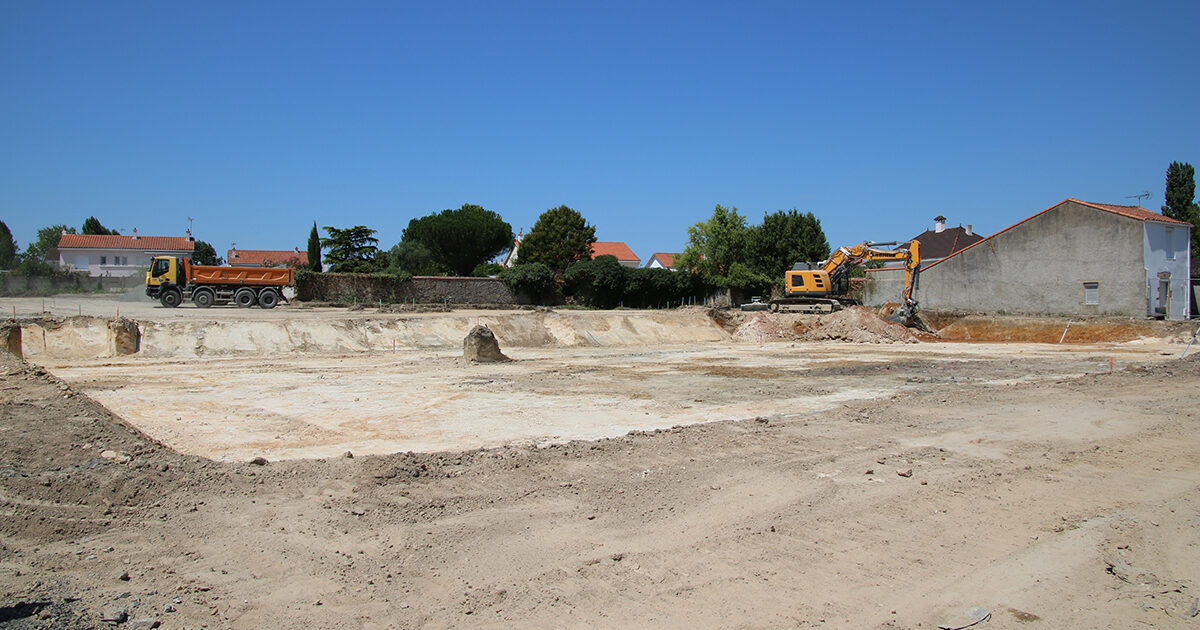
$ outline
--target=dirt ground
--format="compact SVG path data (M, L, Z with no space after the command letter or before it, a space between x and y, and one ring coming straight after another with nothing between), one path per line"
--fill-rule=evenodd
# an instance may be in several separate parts
M380 351L250 355L237 351L151 357L32 357L33 363L0 353L0 626L16 628L116 627L214 628L665 627L775 628L780 627L928 628L965 626L991 613L977 628L1193 628L1200 624L1200 404L1200 349L1182 361L1179 330L1157 337L1128 342L864 344L737 340L616 345L615 330L595 328L592 346L504 345L511 364L462 364L446 346L410 347L401 359ZM232 411L250 400L292 420L256 433L251 413ZM227 376L220 387L172 394L170 384L217 373ZM122 303L122 314L159 322L196 316L194 310L130 312ZM288 318L286 309L262 315L255 310L218 312L213 320ZM660 339L667 333L639 319L624 334ZM299 317L332 320L365 315L303 312ZM297 390L311 402L280 412ZM381 409L376 426L366 422L366 408ZM598 326L587 313L562 317ZM143 402L122 403L123 389ZM113 306L96 300L93 315ZM271 373L274 386L253 385ZM190 423L173 407L186 404Z

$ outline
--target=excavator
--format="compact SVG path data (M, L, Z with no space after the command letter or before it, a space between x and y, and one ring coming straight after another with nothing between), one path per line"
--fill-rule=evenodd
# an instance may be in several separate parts
M849 289L849 271L858 264L875 261L901 261L905 270L905 281L900 310L886 319L923 330L929 330L916 313L918 304L913 295L918 283L920 259L920 243L914 239L906 249L883 249L889 246L897 246L895 242L882 243L868 242L850 247L841 247L823 262L798 262L785 274L784 297L771 300L769 309L774 312L794 312L827 313L840 310L846 306L862 304L857 300L847 297Z

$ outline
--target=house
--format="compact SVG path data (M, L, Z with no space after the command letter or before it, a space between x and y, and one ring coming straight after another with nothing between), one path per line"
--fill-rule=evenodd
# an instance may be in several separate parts
M616 257L618 261L622 266L636 268L640 266L640 260L628 246L623 242L600 242L598 241L592 244L592 257L595 258L600 256L609 255Z
M111 276L115 277L132 276L148 268L152 257L165 255L189 257L193 254L195 240L189 233L184 237L160 236L140 236L135 227L130 235L91 235L63 233L57 246L59 267L87 272L89 276Z
M972 226L953 228L946 228L946 217L940 215L934 218L935 226L933 230L928 230L910 240L918 241L921 245L920 250L922 260L930 263L947 257L985 238L973 232Z
M1041 315L1159 317L1177 320L1189 318L1190 225L1141 207L1092 203L1069 198L1005 229L942 258L922 265L916 297L923 308L952 311ZM898 301L903 287L903 271L887 268L868 270L863 302L874 305Z
M228 266L253 267L303 267L308 265L308 254L296 248L292 250L245 250L231 249L227 251L227 262Z
M512 246L500 263L501 266L505 268L511 268L516 264L518 256L518 251L520 244L520 240L523 236L523 232L518 232L516 239L514 239Z
M674 262L679 253L668 253L656 252L649 259L645 267L648 268L660 268L674 271L676 270Z

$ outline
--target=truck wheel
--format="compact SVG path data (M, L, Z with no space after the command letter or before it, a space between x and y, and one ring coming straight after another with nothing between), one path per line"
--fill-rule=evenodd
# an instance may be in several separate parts
M244 288L239 290L234 294L233 299L234 303L239 307L246 308L252 307L256 301L256 295L252 289Z
M192 300L198 308L208 308L214 304L215 296L211 290L205 289L194 291L192 298Z
M160 297L160 301L163 306L169 308L174 308L179 306L182 301L182 296L179 290L175 289L170 289L163 292Z
M275 291L267 289L263 291L259 294L258 301L259 306L264 309L273 309L279 302L279 296Z

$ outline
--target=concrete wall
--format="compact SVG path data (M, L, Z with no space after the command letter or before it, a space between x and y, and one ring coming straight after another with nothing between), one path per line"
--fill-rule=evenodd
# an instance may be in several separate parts
M1174 225L1170 226L1146 222L1144 226L1144 253L1146 277L1146 292L1150 313L1176 320L1186 319L1191 316L1190 283L1190 230L1186 227Z
M180 257L192 257L193 251L148 251L121 249L105 249L72 248L59 250L59 267L84 272L93 277L116 276L143 276L154 256L166 255ZM117 264L118 256L122 264Z
M41 295L59 292L75 292L108 291L144 285L144 276L112 277L89 277L86 272L75 272L51 276L29 276L13 273L0 273L0 295L6 296L21 295Z
M917 298L923 308L966 312L1073 315L1082 316L1113 315L1147 317L1147 304L1143 222L1068 201L1035 216L974 246L925 269L920 276ZM863 301L870 305L899 301L903 282L903 271L869 270ZM1098 305L1084 305L1084 282L1099 282L1100 301Z

